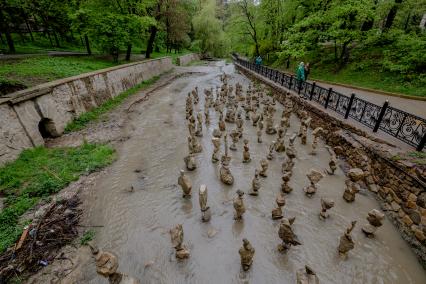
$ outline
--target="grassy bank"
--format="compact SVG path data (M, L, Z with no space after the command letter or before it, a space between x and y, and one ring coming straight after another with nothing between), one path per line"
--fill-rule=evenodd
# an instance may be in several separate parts
M65 129L65 133L67 133L80 130L87 126L87 124L93 121L97 121L102 115L113 109L119 105L128 97L134 94L138 91L151 85L157 81L161 76L156 76L139 84L131 88L117 96L107 101L100 106L88 112L84 113L74 120L67 125Z
M41 147L23 151L15 161L6 165L0 169L0 193L5 199L5 208L0 214L0 252L2 252L16 241L22 232L24 224L19 224L19 217L21 216L43 198L46 198L67 186L69 183L78 179L80 175L93 172L111 163L115 159L114 151L110 146L91 144L86 144L75 148L54 148L50 149Z
M39 56L16 60L9 60L1 61L0 68L0 81L6 81L17 82L28 87L34 86L38 84L58 79L73 76L84 73L117 65L111 61L91 56L77 57L59 57Z
M269 62L272 66L288 72L294 73L299 62L302 61L311 63L311 72L309 76L309 80L321 80L333 83L340 83L367 88L377 90L415 96L426 97L426 73L422 73L415 76L408 75L400 73L386 71L381 64L383 60L381 51L369 49L365 50L354 50L347 65L341 68L335 63L333 50L325 49L322 52L314 54L309 54L304 58L291 61L290 68L286 68L285 64L276 62Z

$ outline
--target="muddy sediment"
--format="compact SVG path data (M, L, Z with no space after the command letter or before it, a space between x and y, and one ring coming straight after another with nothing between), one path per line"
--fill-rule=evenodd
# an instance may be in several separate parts
M369 211L380 207L373 194L364 187L351 205L342 200L346 176L340 166L333 175L326 175L317 185L317 193L311 198L306 197L302 189L310 183L306 175L312 168L324 172L328 167L330 157L323 139L319 140L315 155L311 155L312 135L308 129L308 145L301 145L298 137L295 143L297 156L289 184L294 190L287 195L283 213L286 218L297 217L292 227L302 244L291 248L285 255L276 250L281 241L278 235L279 221L271 220L271 210L276 207L275 200L281 188L281 165L285 158L283 153L274 153L274 158L269 162L268 177L260 179L261 188L257 197L245 195L244 199L246 210L243 221L235 222L232 200L237 189L249 192L255 170L268 153L268 147L276 136L263 134L263 143L257 143L257 130L250 121L244 120L244 138L249 140L251 161L243 164L243 138L237 144L237 151L229 151L232 157L230 168L235 179L233 186L226 186L219 180L219 165L211 162L213 147L211 141L213 129L217 127L218 113L210 109L210 126L203 125L203 137L199 139L204 151L195 155L197 170L185 173L192 180L193 194L191 199L183 199L181 190L177 184L180 169L185 169L184 158L188 154L187 141L187 122L185 118L185 97L195 86L199 87L201 100L195 111L204 111L203 89L220 86L220 75L222 71L231 75L230 84L241 82L245 91L249 83L247 78L234 72L234 66L218 62L214 66L185 68L200 73L176 79L152 94L149 100L134 105L128 119L120 128L125 139L117 144L118 159L83 197L85 213L83 224L97 225L95 241L101 249L111 251L119 257L120 271L139 279L144 283L290 283L296 282L296 271L308 265L316 272L321 283L425 283L426 274L407 244L389 220L385 219L383 226L377 230L375 239L366 238L359 225L351 232L356 245L345 261L339 258L337 250L340 237L352 221L364 224ZM105 279L97 275L92 258L80 257L78 268L68 276L78 283L105 283ZM185 243L192 256L187 260L177 262L168 231L177 224L183 224ZM243 238L247 238L256 251L250 271L242 273L238 251L241 246ZM202 222L197 193L201 184L208 186L208 202L212 214L210 222ZM318 215L321 210L321 197L334 199L335 206L327 211L330 217L322 221ZM293 114L290 120L291 126L284 138L286 146L291 135L299 130L300 120ZM275 124L282 110L282 105L276 104ZM235 128L235 124L226 123L228 132Z

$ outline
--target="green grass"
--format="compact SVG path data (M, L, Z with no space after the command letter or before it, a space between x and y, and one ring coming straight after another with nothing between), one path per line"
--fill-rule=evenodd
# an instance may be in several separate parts
M111 61L90 56L78 57L59 57L39 56L22 59L1 61L0 70L0 81L12 81L21 83L28 87L30 87L41 83L72 76L92 71L109 67L116 65Z
M82 146L73 148L50 148L39 147L28 150L24 150L16 160L0 168L0 194L5 197L5 204L6 206L0 214L0 252L2 252L16 241L22 232L24 224L19 224L19 217L29 210L43 198L47 198L52 194L56 193L73 181L77 180L80 175L93 172L111 163L115 157L114 151L110 146L84 143Z
M86 245L91 241L93 240L95 235L95 231L93 230L89 230L85 232L84 232L83 236L80 239L80 244L82 245Z
M65 128L65 133L67 133L80 130L86 127L88 123L99 120L100 117L107 112L113 109L119 105L128 97L134 94L141 89L151 85L157 81L161 76L156 76L148 80L144 81L137 85L131 88L117 96L107 101L100 106L88 112L84 113L77 118L70 122Z
M419 75L410 81L406 79L403 74L384 71L381 66L382 56L381 51L376 49L366 49L354 50L351 55L349 63L342 69L338 70L337 65L334 61L334 55L333 50L325 49L317 54L309 54L303 59L292 60L290 68L286 69L284 65L280 64L271 64L280 69L288 72L295 73L297 66L300 61L311 62L311 71L308 80L321 80L333 83L339 83L362 87L377 90L414 96L426 97L426 85L424 82L424 73Z
M403 160L411 162L418 165L426 165L426 152L412 151L413 152L408 152L399 154L392 157L391 159L395 161L403 161Z

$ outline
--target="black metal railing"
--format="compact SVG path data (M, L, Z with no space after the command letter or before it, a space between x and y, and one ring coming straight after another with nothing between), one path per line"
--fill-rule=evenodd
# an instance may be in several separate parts
M417 151L422 151L426 143L426 121L425 119L390 106L387 100L382 106L372 103L358 97L354 94L347 96L337 92L330 88L329 89L316 85L316 83L304 82L298 81L293 75L289 75L268 67L255 64L234 55L234 60L240 65L253 71L290 90L293 90L306 99L317 102L325 108L333 110L344 117L344 119L351 118L361 123L376 132L380 129L390 135L416 148Z

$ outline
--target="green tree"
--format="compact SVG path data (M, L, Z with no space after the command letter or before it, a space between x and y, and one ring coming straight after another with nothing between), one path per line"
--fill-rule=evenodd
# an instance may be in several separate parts
M225 38L225 35L222 29L222 24L220 20L216 17L216 4L214 0L208 0L203 3L201 10L194 16L193 20L193 24L195 32L196 43L199 47L202 53L206 55L211 55L220 57L227 53L227 42Z

